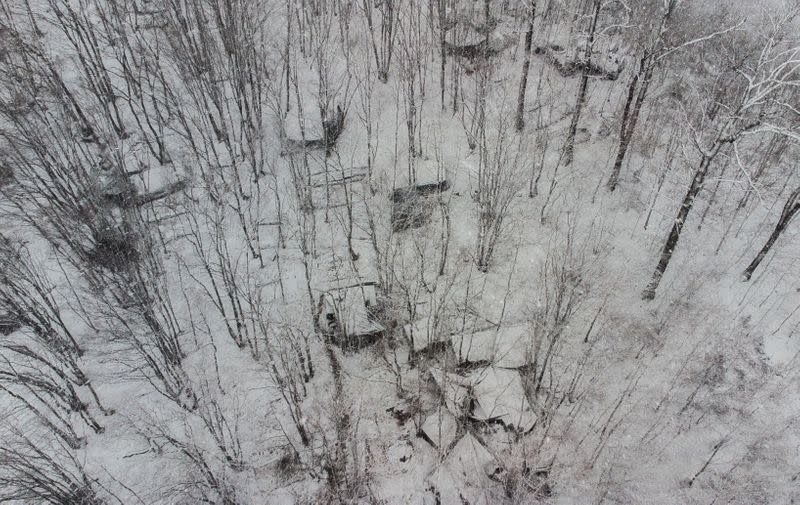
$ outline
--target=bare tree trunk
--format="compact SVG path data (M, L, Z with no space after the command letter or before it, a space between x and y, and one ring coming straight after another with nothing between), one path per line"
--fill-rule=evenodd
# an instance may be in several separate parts
M642 297L643 300L652 300L659 285L665 271L668 266L680 237L681 232L687 217L693 206L696 197L702 188L704 181L717 150L709 155L704 155L685 196L661 253L660 259L654 272L651 281L643 292Z
M287 33L285 51L285 63L286 67L285 76L286 81L285 84L285 107L284 114L288 114L290 107L291 61L291 48L292 26L291 2L287 0Z
M395 5L395 0L389 0L382 2L376 2L368 0L362 0L362 8L367 24L372 48L377 70L378 79L383 83L388 83L388 74L392 57L397 28L395 24L398 20L398 12ZM380 32L376 41L376 31L373 19L374 8L377 8L380 12L381 17L380 22Z
M623 116L623 122L621 128L617 154L611 175L607 184L608 191L614 191L617 185L621 168L637 126L641 110L642 105L646 96L652 77L653 68L649 68L643 73L638 74L631 82ZM635 94L636 98L631 111L630 109L632 100L633 102L634 91L638 82L642 82Z
M704 209L701 215L700 221L697 226L697 230L701 230L704 222L710 210L715 204L719 189L724 179L725 174L730 163L730 158L725 160L725 161L712 191Z
M524 127L524 110L526 89L531 58L531 49L536 7L536 2L533 0L531 4L530 9L527 30L525 35L524 50L524 59L519 89L515 125L516 131L521 131Z
M743 273L743 281L748 281L751 277L753 273L758 267L764 258L769 252L788 224L800 210L800 186L791 193L784 207L779 220L770 236L765 244Z
M654 70L659 62L658 56L663 54L663 38L670 19L677 4L675 0L665 1L665 10L662 16L657 38L653 45L644 50L637 72L630 83L624 108L616 159L607 184L608 191L612 192L616 189L622 165L636 129L642 105L647 94Z
M588 76L587 71L588 63L591 57L595 34L601 6L602 0L594 0L592 20L583 57L583 63L580 76L575 110L573 114L564 149L564 165L570 165L573 159L575 138L582 111L585 105L586 99L586 93L588 85Z
M439 23L439 34L440 56L440 83L441 105L442 112L446 109L445 100L446 76L446 42L445 38L446 36L445 23L447 22L446 17L446 11L445 0L437 0L437 4Z
M620 129L620 136L618 146L617 153L611 175L609 178L607 185L609 191L615 191L624 158L629 144L632 132L629 125L633 122L628 120L631 108L636 92L637 85L641 72L638 72L632 79L629 85L625 103L623 111ZM644 63L644 57L641 62Z

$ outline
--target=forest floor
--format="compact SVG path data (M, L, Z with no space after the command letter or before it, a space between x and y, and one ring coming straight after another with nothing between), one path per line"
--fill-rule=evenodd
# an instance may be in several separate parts
M264 112L275 126L264 153L273 171L249 198L262 265L249 253L233 212L210 199L186 146L171 137L174 162L144 174L136 183L153 190L181 177L195 177L187 191L163 206L179 215L156 227L162 235L165 290L174 301L188 351L182 365L198 388L202 410L212 398L232 422L224 437L238 440L245 465L223 471L242 503L293 504L326 502L333 455L345 453L347 486L360 492L354 503L449 505L507 503L577 504L590 503L795 503L800 487L800 309L799 226L789 229L750 282L740 276L781 210L764 196L782 192L778 181L765 181L742 213L737 205L748 188L729 175L707 181L653 301L641 299L691 177L692 156L668 158L667 134L674 124L647 105L616 192L605 187L615 155L618 114L626 90L623 81L591 79L572 163L565 164L562 152L579 77L564 77L539 54L531 59L526 128L517 133L511 125L523 54L515 45L493 59L485 107L495 150L505 156L521 155L510 180L513 192L487 272L476 267L480 149L470 149L468 124L479 75L450 60L446 72L459 68L464 92L457 112L448 91L444 105L438 97L439 69L432 62L424 72L425 92L417 105L417 155L409 159L402 83L393 72L387 84L373 80L369 138L362 108L366 83L348 86L346 126L332 153L281 153L288 138L317 138L320 118L311 113L321 87L310 58L299 58L296 99L304 102L303 118L296 100L284 118ZM89 473L131 503L191 503L174 498L194 485L187 454L163 442L167 433L192 441L208 455L220 445L203 417L156 393L110 325L101 332L93 328L81 300L72 298L77 272L64 268L44 240L30 238L30 246L55 282L65 320L86 347L87 373L115 415L104 416L104 433L80 432L88 441L78 452ZM392 279L381 300L386 331L377 342L356 350L333 347L318 331L314 304L334 283L377 281ZM231 276L242 286L259 284L258 316L269 324L259 352L235 345L214 301L200 259L223 246L234 263ZM512 398L537 419L525 434L500 422L477 422L472 413L447 426L449 387L482 373L504 383L510 397L518 379L525 392ZM532 368L502 366L497 362L465 363L449 336L525 326L526 347L545 345L548 361ZM446 180L450 187L429 198L430 220L419 227L392 233L392 190L418 182ZM292 417L281 363L304 357L301 342L307 342L312 375L299 382L298 419ZM402 328L442 312L448 316L435 338L445 344L419 353ZM311 211L300 204L294 170L307 163L314 175ZM566 298L575 301L568 317L554 323L542 345L539 329ZM193 220L224 215L198 242L192 242ZM441 420L441 440L426 440L421 434L428 419ZM336 56L329 70L338 84L350 62ZM537 34L534 47L564 43L559 33ZM661 97L679 77L666 74L651 96ZM23 230L19 222L2 222L3 232ZM303 445L297 426L307 427L312 442ZM375 151L364 176L368 140ZM341 185L330 179L359 175ZM125 152L130 164L142 153ZM346 429L346 448L336 439Z

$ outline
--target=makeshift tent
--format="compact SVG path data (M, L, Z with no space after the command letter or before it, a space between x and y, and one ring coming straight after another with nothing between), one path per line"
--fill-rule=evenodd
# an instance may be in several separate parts
M382 335L385 330L384 326L374 319L374 312L377 305L375 283L363 283L353 285L331 288L321 295L320 303L321 307L318 323L323 333L333 337L342 347L361 347L373 342Z

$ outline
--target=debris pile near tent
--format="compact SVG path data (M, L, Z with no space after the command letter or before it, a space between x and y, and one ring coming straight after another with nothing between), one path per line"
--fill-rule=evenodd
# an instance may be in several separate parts
M431 369L430 374L441 396L447 409L454 418L468 421L500 424L507 430L522 433L530 432L536 421L537 417L526 396L521 377L517 371L488 366L473 371L467 376L444 372L437 369Z
M18 319L14 317L10 314L4 313L0 313L0 335L6 336L11 334L20 329L22 325Z
M471 417L480 421L499 423L511 431L526 433L532 429L536 421L537 417L527 399L520 375L517 371L492 367L476 370L467 376L472 386L471 391L473 399Z
M457 439L458 429L458 421L447 408L438 408L433 413L426 417L419 429L419 433L422 438L435 447L443 451L449 450Z
M450 190L450 183L447 179L426 183L420 183L395 189L391 194L392 206L391 222L395 232L421 227L429 221L433 211L434 201L428 197Z
M591 77L596 77L605 80L613 81L617 79L625 66L625 59L617 51L609 51L602 55L594 54L586 61L565 59L565 49L555 43L546 46L536 47L533 54L542 55L556 70L563 77L572 77L580 73L584 73Z

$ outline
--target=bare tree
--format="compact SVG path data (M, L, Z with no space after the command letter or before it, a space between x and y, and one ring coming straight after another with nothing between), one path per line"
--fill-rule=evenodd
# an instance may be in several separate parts
M571 164L573 157L575 138L582 111L586 103L588 83L589 76L587 70L590 59L593 51L600 13L603 4L603 0L593 0L591 4L591 11L589 15L589 23L586 35L586 40L583 46L581 71L579 77L579 83L577 93L576 102L564 147L564 164L567 165Z
M478 152L477 183L474 197L477 204L478 218L478 234L475 259L478 269L483 272L488 271L497 245L500 239L504 223L512 203L524 184L521 178L521 169L528 160L527 153L521 136L516 139L509 136L509 124L505 118L498 118L496 129L489 130L483 117L480 121L478 137Z
M362 0L360 6L368 29L369 39L373 54L378 78L383 83L388 82L389 71L392 60L397 35L399 20L399 15L402 11L402 0L383 0L375 3L369 0ZM377 10L379 21L375 21Z
M765 244L745 270L743 274L743 280L748 281L765 257L767 255L793 218L800 212L800 187L792 192L788 197L778 221Z
M34 264L27 249L14 243L0 233L0 252L3 258L0 262L3 271L0 275L0 310L31 331L29 339L14 339L10 336L0 342L0 348L7 352L2 355L5 365L0 373L3 381L24 386L49 410L56 414L61 413L61 420L69 419L69 412L77 412L87 424L97 432L102 432L102 428L88 410L88 405L81 400L76 390L85 388L101 411L108 414L80 363L83 350L62 318L60 309L52 293L54 289L41 269ZM32 409L35 404L27 403Z
M195 440L191 423L184 419L182 432L174 431L162 421L154 420L138 428L139 432L149 443L168 449L177 460L184 465L187 476L185 481L171 482L169 488L170 494L183 497L190 497L198 502L215 503L222 505L235 505L241 502L237 498L233 483L224 465L220 465L213 453L209 453L204 447Z
M422 6L416 5L408 9L405 17L401 18L399 29L402 43L401 52L397 58L397 63L400 74L399 78L402 91L401 96L407 134L408 162L408 180L410 184L416 182L416 170L417 158L422 157L422 114L426 89L426 72L427 60L430 42L427 37L429 33L424 24Z
M530 0L528 7L527 26L524 42L524 57L521 76L520 80L515 121L515 127L517 131L521 131L524 127L525 98L527 87L528 77L531 59L531 50L536 10L536 0Z
M27 435L18 430L12 429L13 440L5 440L0 449L0 501L25 501L58 505L100 505L108 502L101 497L96 481L86 471L82 463L70 449L56 442L49 444L36 438L35 435Z
M787 92L794 92L799 83L797 73L800 68L800 49L792 38L787 38L789 27L795 18L797 12L789 11L773 22L752 44L754 48L753 52L742 57L725 70L723 77L729 85L724 89L730 96L712 97L713 115L706 116L707 111L703 111L700 128L695 127L693 141L700 155L692 180L663 247L651 281L642 294L643 299L652 300L679 240L682 229L709 172L712 168L716 159L724 149L736 149L737 143L745 136L765 132L774 132L797 138L796 122L786 121L787 103L783 100ZM720 98L729 100L721 106ZM737 38L737 44L744 42Z
M97 317L100 329L113 336L123 352L117 357L123 372L131 373L151 384L157 392L189 411L197 408L198 400L191 379L182 365L186 354L184 338L186 331L176 313L176 308L169 290L159 247L152 241L148 239L137 260L126 264L124 269L116 275L108 277L109 286L98 294L87 317Z
M240 349L248 348L254 355L258 355L258 340L257 331L250 318L251 314L247 305L247 290L253 283L249 282L250 276L258 277L260 272L258 268L252 268L249 262L242 258L240 252L232 249L233 240L227 222L225 208L217 205L204 209L198 205L192 205L192 211L183 215L180 222L184 224L185 238L192 248L194 254L185 261L191 261L186 268L188 274L217 310L229 336ZM194 261L200 268L202 277L192 269Z
M675 12L679 5L679 0L662 0L661 15L657 30L641 34L639 42L642 46L641 53L635 72L629 83L623 107L621 124L617 145L617 152L607 185L608 191L614 191L618 183L621 168L636 130L642 107L647 96L654 72L662 66L670 56L691 46L709 41L739 27L742 23L689 40L668 43L670 32L677 30L673 26ZM650 5L641 5L645 9L640 15L649 17L655 9ZM651 26L652 22L645 23L642 19L643 26Z
M174 2L165 11L170 36L168 40L173 59L193 108L176 107L176 129L194 158L211 199L223 205L232 205L242 236L252 257L263 264L259 235L259 213L262 205L260 180L268 171L264 140L266 129L263 105L267 102L269 62L264 53L269 44L259 27L272 12L267 6L245 2L212 2L207 9L199 3L188 0ZM215 25L214 35L209 31L202 31L202 36L196 37L187 29L205 21Z
M575 235L577 231L574 219L567 218L566 231L561 244L551 244L546 258L541 270L541 287L540 294L532 311L532 323L533 329L529 355L530 365L527 370L529 385L537 395L543 385L553 358L564 343L565 331L575 315L580 309L588 297L587 273L590 266L587 251L590 247L596 247L591 236L579 242Z

